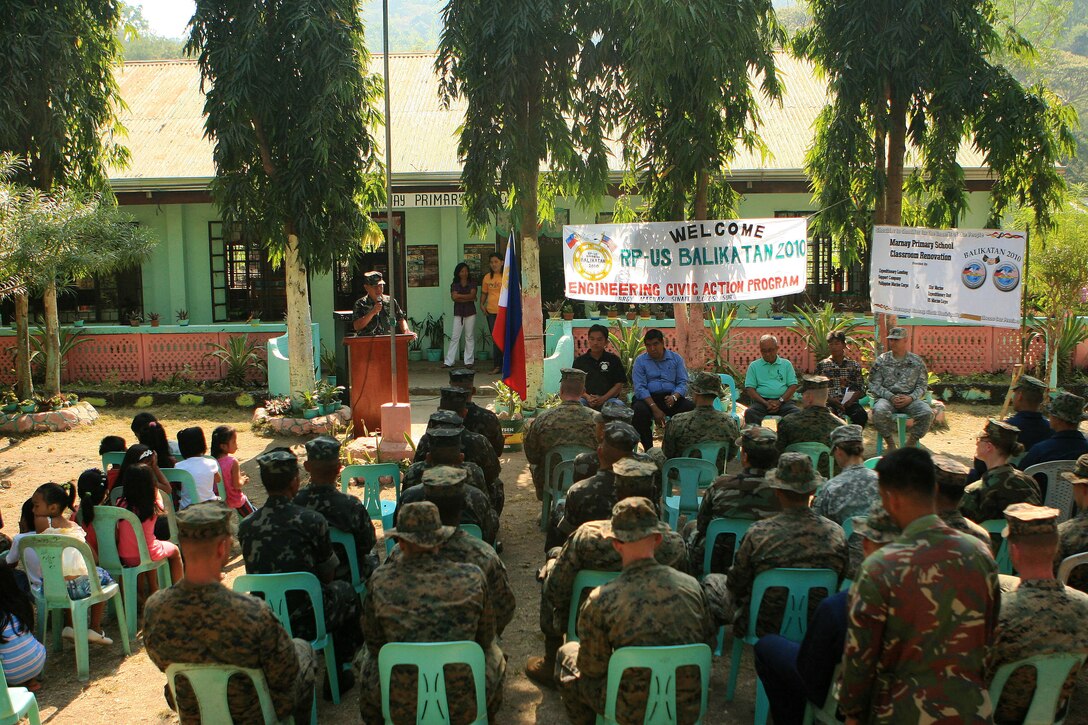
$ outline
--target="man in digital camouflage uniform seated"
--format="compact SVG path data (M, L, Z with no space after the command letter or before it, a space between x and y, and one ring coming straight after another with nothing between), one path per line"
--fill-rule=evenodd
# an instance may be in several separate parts
M614 399L603 404L600 411L595 411L594 416L596 427L596 437L598 445L603 439L605 426L611 422L623 422L631 424L633 417L633 412L631 408L621 401ZM574 460L573 478L575 482L589 478L595 475L599 469L599 461L596 449L578 454Z
M868 382L868 393L873 402L872 409L872 422L888 449L895 449L899 444L896 414L905 414L912 420L905 445L915 446L928 431L933 421L933 409L925 400L928 389L928 374L924 360L919 356L909 351L909 342L906 328L896 327L890 330L887 337L888 350L877 357L872 366Z
M830 437L833 431L847 422L834 415L827 406L829 379L824 376L806 375L802 377L802 409L783 417L779 422L777 428L777 444L779 451L784 451L791 445L796 443L813 442L830 447ZM825 454L820 455L818 471L825 477L829 474L829 457Z
M542 500L545 477L544 466L546 453L557 445L579 445L588 448L596 448L596 427L594 411L582 405L580 400L584 391L585 372L572 368L562 368L559 395L561 402L558 406L540 412L530 423L524 435L523 449L529 464L538 501Z
M719 472L723 471L726 463L733 451L734 442L739 434L739 429L731 414L713 408L713 403L721 396L721 381L717 375L705 372L695 372L689 378L688 389L695 406L694 410L676 414L666 424L662 450L667 459L686 455L686 450L693 445L705 442L723 442L729 444L719 451L715 464ZM692 457L700 458L699 452L694 452Z
M842 526L853 517L867 515L871 508L880 501L876 473L864 465L863 454L863 430L858 424L837 426L830 434L831 453L839 473L824 484L815 495L812 506L814 512ZM850 556L847 573L852 577L863 558L861 538L855 534L848 541Z

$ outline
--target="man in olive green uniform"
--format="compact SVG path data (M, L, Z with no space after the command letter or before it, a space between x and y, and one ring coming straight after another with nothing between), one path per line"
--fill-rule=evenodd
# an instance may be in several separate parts
M952 528L976 538L985 543L988 548L992 548L991 537L984 527L964 516L959 508L970 471L967 466L947 456L938 455L933 457L937 487L936 501L938 514L945 524Z
M742 472L721 476L704 492L696 519L686 523L683 532L689 547L694 571L706 575L715 572L723 573L731 566L737 546L731 535L721 535L716 539L710 572L702 571L706 531L711 521L716 518L735 518L757 520L772 516L781 510L777 499L771 489L766 486L766 472L777 464L779 453L776 446L776 435L773 430L757 425L750 425L745 427L736 442L741 451Z
M1058 528L1060 541L1059 552L1056 563L1060 564L1061 560L1077 554L1088 552L1088 453L1077 458L1075 470L1059 474L1066 480L1073 484L1073 495L1077 513L1074 517L1060 524ZM1073 569L1068 579L1069 586L1083 592L1088 592L1088 565Z
M603 534L610 537L624 567L618 578L591 591L579 614L577 628L580 642L569 642L559 649L558 664L561 693L570 719L576 725L590 725L605 709L605 690L609 660L614 650L630 646L665 646L714 642L715 632L705 597L695 579L657 561L654 552L660 546L665 528L649 499L627 498L618 503ZM646 694L650 683L644 673L630 671L622 679L617 697L617 717L622 722L641 722L645 716ZM691 722L700 711L700 680L689 671L680 670L675 685L678 721Z
M780 452L785 451L787 447L795 443L814 442L830 447L830 437L833 430L847 423L832 413L827 406L829 380L826 376L806 375L802 379L802 409L786 416L779 421L777 429L777 446ZM823 476L828 476L830 462L825 454L820 456L819 471Z
M558 445L578 445L593 449L597 446L595 412L579 403L584 391L585 372L572 368L563 368L559 396L562 402L559 406L540 412L527 427L524 437L523 449L530 466L538 500L542 500L545 477L543 466L547 452Z
M146 601L144 639L148 656L162 672L174 663L231 665L263 671L278 719L285 719L293 714L297 723L309 720L315 676L315 655L308 641L292 639L266 603L256 597L231 591L221 583L222 570L230 558L232 541L230 523L233 510L215 500L190 506L178 514L178 532L185 559L185 576L171 588L159 590ZM261 722L261 713L255 692L246 679L232 678L228 687L228 701L234 722ZM179 720L187 725L201 722L196 700L188 681L179 677L177 683ZM164 688L170 703L169 689Z
M1088 619L1088 595L1065 586L1054 577L1053 563L1058 547L1057 509L1018 503L1004 510L1007 525L1003 534L1009 541L1009 554L1021 580L1016 590L1002 593L998 627L989 658L989 671L994 674L999 667L1033 656L1059 653L1088 654L1088 629L1083 625ZM1024 723L1038 679L1033 668L1027 667L1016 670L1005 684L999 701L994 704L994 723ZM1069 702L1080 666L1074 668L1064 682L1062 701Z
M882 503L895 522L904 529L900 538L867 557L851 590L839 706L848 719L880 724L932 722L988 723L991 709L986 687L985 656L997 622L999 588L996 564L982 541L956 532L944 524L935 511L935 470L928 452L917 448L903 448L886 454L877 465Z
M451 386L463 389L467 394L466 413L464 419L464 428L484 436L492 446L496 454L501 456L504 450L505 442L497 415L493 412L474 403L472 399L476 391L474 384L475 370L468 368L460 368L449 371L449 382Z
M739 429L732 416L713 407L714 402L721 395L721 382L719 376L705 372L696 372L689 378L688 391L692 396L696 409L675 415L666 424L662 448L666 458L673 458L686 455L685 451L690 447L703 442L721 442L730 444L719 451L715 464L719 472L723 471L726 463L732 456L734 442L739 434ZM696 451L693 457L701 457Z
M404 506L397 528L388 531L401 548L401 556L379 567L369 581L363 609L363 626L366 642L366 654L362 666L363 687L359 701L363 723L376 725L383 722L378 672L378 655L384 644L392 642L427 642L474 641L480 645L485 654L487 711L492 719L501 705L505 658L495 639L495 617L484 574L477 565L450 561L438 555L441 548L458 531L455 527L442 525L439 511L433 503L421 502ZM450 722L472 721L476 710L475 693L468 666L454 665L444 669ZM394 669L390 683L391 715L395 722L416 722L416 668L399 667Z
M776 468L767 473L766 484L774 493L782 509L781 514L753 523L741 543L726 582L730 603L721 607L726 614L731 606L734 611L733 632L735 637L743 637L747 632L752 589L756 577L762 572L776 568L830 569L841 577L847 565L847 546L842 528L833 522L814 513L810 507L811 497L823 479L813 468L811 459L803 453L789 452L781 454ZM773 589L764 596L758 615L756 635L778 632L786 603L785 590ZM826 594L812 592L809 599L809 617ZM713 590L708 588L708 598Z
M1024 502L1039 505L1042 501L1036 481L1008 463L1009 458L1022 452L1023 448L1018 441L1019 429L1006 423L991 418L986 423L984 429L977 439L976 456L986 464L987 469L982 479L967 486L960 507L964 516L978 523L1001 518L1005 509L1011 504Z

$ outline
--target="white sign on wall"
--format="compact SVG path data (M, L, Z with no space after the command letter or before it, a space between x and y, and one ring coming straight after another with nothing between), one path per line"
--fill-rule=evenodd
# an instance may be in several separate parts
M957 321L969 321L997 327L1019 328L1021 324L1022 276L1027 235L1022 231L952 229L948 230L902 227L876 226L874 230L871 263L871 299L874 312Z

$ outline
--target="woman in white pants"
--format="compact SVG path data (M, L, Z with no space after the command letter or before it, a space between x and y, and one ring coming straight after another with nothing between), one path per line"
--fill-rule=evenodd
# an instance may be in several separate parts
M451 296L454 303L454 319L450 342L444 362L443 368L452 368L456 360L462 331L465 337L464 352L464 364L471 367L474 363L474 359L476 308L477 284L471 277L470 268L463 262L456 265L453 281L450 286Z

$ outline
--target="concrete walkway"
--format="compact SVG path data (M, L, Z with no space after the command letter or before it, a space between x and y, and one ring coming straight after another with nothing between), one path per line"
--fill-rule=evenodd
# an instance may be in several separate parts
M408 363L409 384L409 395L414 396L435 396L439 395L440 388L449 385L448 369L444 369L441 362L430 362L422 361ZM494 397L494 383L499 379L499 375L489 374L493 366L492 360L478 362L473 366L477 371L475 382L477 389L476 398L490 399Z

